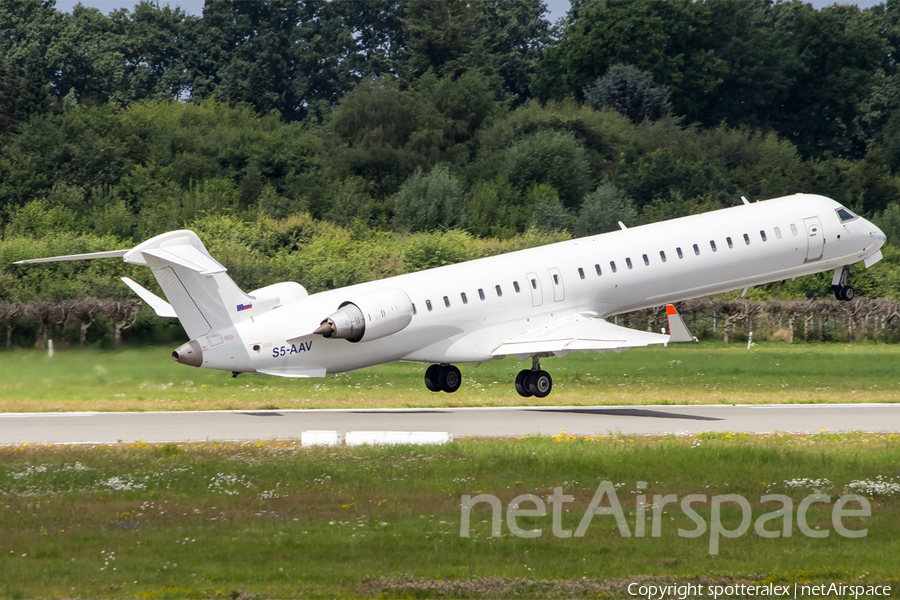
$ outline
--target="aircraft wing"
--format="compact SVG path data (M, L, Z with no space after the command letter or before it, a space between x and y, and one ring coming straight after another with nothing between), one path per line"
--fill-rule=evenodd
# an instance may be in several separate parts
M532 330L501 345L492 352L493 356L513 355L520 359L537 354L552 354L563 356L573 351L620 352L629 348L647 346L653 344L666 344L670 341L689 341L693 339L680 317L673 307L667 306L670 328L675 334L674 336L630 329L610 323L592 313L580 313Z

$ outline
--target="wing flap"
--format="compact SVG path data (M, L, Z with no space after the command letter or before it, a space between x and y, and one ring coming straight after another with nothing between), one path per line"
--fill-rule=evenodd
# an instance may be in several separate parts
M578 314L532 330L501 345L492 352L492 356L546 354L568 353L572 351L617 351L654 344L667 344L671 336L656 333L640 331L618 326L608 322L592 314Z

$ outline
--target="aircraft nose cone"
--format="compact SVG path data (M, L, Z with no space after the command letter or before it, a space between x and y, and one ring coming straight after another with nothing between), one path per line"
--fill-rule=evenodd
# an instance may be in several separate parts
M196 340L192 340L180 346L171 353L174 361L190 366L199 367L202 365L202 351L199 344Z

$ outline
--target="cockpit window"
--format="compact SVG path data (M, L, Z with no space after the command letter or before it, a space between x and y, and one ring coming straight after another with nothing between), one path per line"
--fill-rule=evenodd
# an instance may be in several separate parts
M858 218L857 216L847 209L843 207L841 207L835 210L842 223L844 223Z

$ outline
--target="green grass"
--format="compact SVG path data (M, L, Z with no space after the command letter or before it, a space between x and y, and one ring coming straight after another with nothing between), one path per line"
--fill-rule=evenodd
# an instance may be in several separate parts
M425 365L402 363L382 366L322 379L296 380L246 374L232 380L230 374L187 367L171 361L169 347L130 348L119 351L73 350L59 351L50 359L43 352L20 350L2 353L3 371L0 380L0 411L95 410L163 410L200 409L497 406L547 404L568 405L625 404L900 402L900 346L880 344L758 344L748 351L745 345L724 345L718 341L629 350L620 354L579 354L541 360L554 379L554 391L547 399L521 399L512 388L516 372L531 365L511 358L477 365L460 365L464 383L456 394L429 393L422 382Z
M900 436L828 433L814 436L703 434L689 438L571 437L465 441L427 447L301 448L298 443L125 445L92 447L20 446L0 449L0 597L133 597L156 598L252 596L261 597L435 597L466 594L466 586L479 591L476 596L532 596L547 581L556 581L551 596L625 596L624 586L633 581L774 582L889 582L898 598L896 558L900 550ZM584 537L558 538L551 534L551 516L519 518L522 528L544 528L540 538L513 537L504 521L501 537L491 537L487 505L473 510L471 537L460 537L460 505L463 494L493 493L505 507L520 493L547 497L557 486L576 498L562 517L563 527L575 530L598 483L612 481L633 531L637 481L649 481L648 500L655 494L741 494L751 501L755 518L778 507L758 502L765 493L787 494L796 502L816 491L835 499L859 481L878 481L889 485L870 491L871 517L852 518L851 529L868 527L867 537L813 539L800 534L795 521L792 536L766 539L753 533L721 541L720 554L710 555L708 534L692 540L676 536L676 527L695 527L675 506L664 510L661 536L621 537L611 516L596 516ZM831 530L830 510L817 505L810 513L809 525ZM735 528L739 515L725 510L723 523ZM709 506L694 505L708 524ZM517 592L502 578L519 578Z

